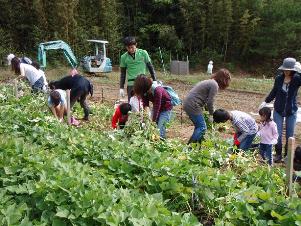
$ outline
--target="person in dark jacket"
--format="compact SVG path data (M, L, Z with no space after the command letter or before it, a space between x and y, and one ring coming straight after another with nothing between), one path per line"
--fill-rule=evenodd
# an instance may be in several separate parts
M51 89L60 89L65 90L70 89L70 107L72 108L76 101L79 101L82 108L83 108L84 112L84 120L88 120L90 111L89 107L87 103L86 98L89 94L89 92L92 97L93 93L93 86L90 81L83 77L83 76L76 74L78 75L71 76L67 76L57 81L53 81L49 83L50 90Z
M143 108L149 108L149 102L153 102L152 121L156 123L160 132L160 138L165 140L166 136L166 124L170 121L171 115L171 111L173 107L171 102L171 98L167 91L161 86L153 86L153 83L151 79L143 75L139 75L136 79L134 83L134 93L142 99L143 104Z
M285 58L282 65L278 70L282 71L275 79L274 85L271 91L259 108L261 108L275 99L274 106L274 111L273 118L277 126L278 134L279 134L277 143L275 146L276 156L274 161L279 163L282 159L282 139L283 123L285 118L286 128L286 136L285 151L285 155L287 154L288 142L288 138L294 136L294 132L296 124L297 112L298 108L296 99L299 87L301 86L301 79L300 74L297 73L295 68L296 60L293 58Z

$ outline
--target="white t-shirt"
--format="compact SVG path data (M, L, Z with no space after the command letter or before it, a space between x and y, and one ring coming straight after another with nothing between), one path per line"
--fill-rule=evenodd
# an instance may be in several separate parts
M132 110L130 111L134 112L138 112L143 111L143 106L142 99L140 99L136 96L132 96L130 99L130 104L132 108Z
M23 63L20 63L20 70L21 76L25 76L29 81L32 87L34 85L37 80L41 77L41 73L34 67L31 65Z
M67 106L66 96L66 92L65 90L57 89L55 91L59 92L60 96L60 104L63 105ZM51 100L50 95L48 98L48 106L51 107L54 105L52 101Z

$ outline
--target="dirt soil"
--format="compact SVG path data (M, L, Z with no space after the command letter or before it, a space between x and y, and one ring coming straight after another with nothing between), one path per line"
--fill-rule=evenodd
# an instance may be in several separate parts
M254 92L248 92L233 90L227 90L219 92L216 98L215 105L216 108L223 108L227 110L238 110L246 112L252 115L257 119L258 116L254 115L258 112L258 107L263 100L266 95ZM168 137L175 137L179 138L183 140L187 140L191 135L194 127L188 118L186 114L182 111L180 105L174 109L178 118L179 123L173 125L169 128L168 133ZM114 104L115 101L119 99L119 87L117 83L116 85L110 84L103 84L100 82L94 82L94 90L95 95L92 97L91 101L96 102L105 102ZM193 86L180 82L170 84L177 92L182 100L192 87ZM297 140L301 143L301 123L297 124L296 133Z

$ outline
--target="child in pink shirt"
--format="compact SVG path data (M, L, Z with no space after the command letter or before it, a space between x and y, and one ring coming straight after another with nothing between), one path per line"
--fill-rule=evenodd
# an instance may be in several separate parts
M271 119L271 112L270 108L266 107L264 107L259 110L260 119L261 123L259 127L258 135L259 135L261 139L260 146L260 153L263 159L266 160L267 158L269 166L270 165L272 165L273 161L272 153L272 149L273 145L277 143L278 135L276 123Z

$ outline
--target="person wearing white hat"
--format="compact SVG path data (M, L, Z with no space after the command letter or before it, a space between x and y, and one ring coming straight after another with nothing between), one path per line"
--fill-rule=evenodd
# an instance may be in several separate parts
M213 62L214 61L210 60L208 65L207 68L207 73L210 75L212 75L213 71Z
M26 57L21 57L23 58L19 58L19 59L21 63L30 64L30 65L32 64L32 60L30 58ZM11 55L10 53L7 57L7 64L10 65L11 65L11 63L12 59L16 56L15 55L11 53Z
M263 103L259 106L260 109L275 99L274 105L274 109L273 118L277 126L278 134L279 134L277 143L275 146L276 156L274 161L279 163L282 159L282 139L283 123L285 120L286 126L286 134L285 155L287 154L288 142L288 138L294 136L294 132L296 123L297 113L298 108L296 99L299 87L301 86L301 76L297 72L296 63L296 59L292 58L285 58L282 65L278 68L281 72L275 79L274 85L271 91Z

